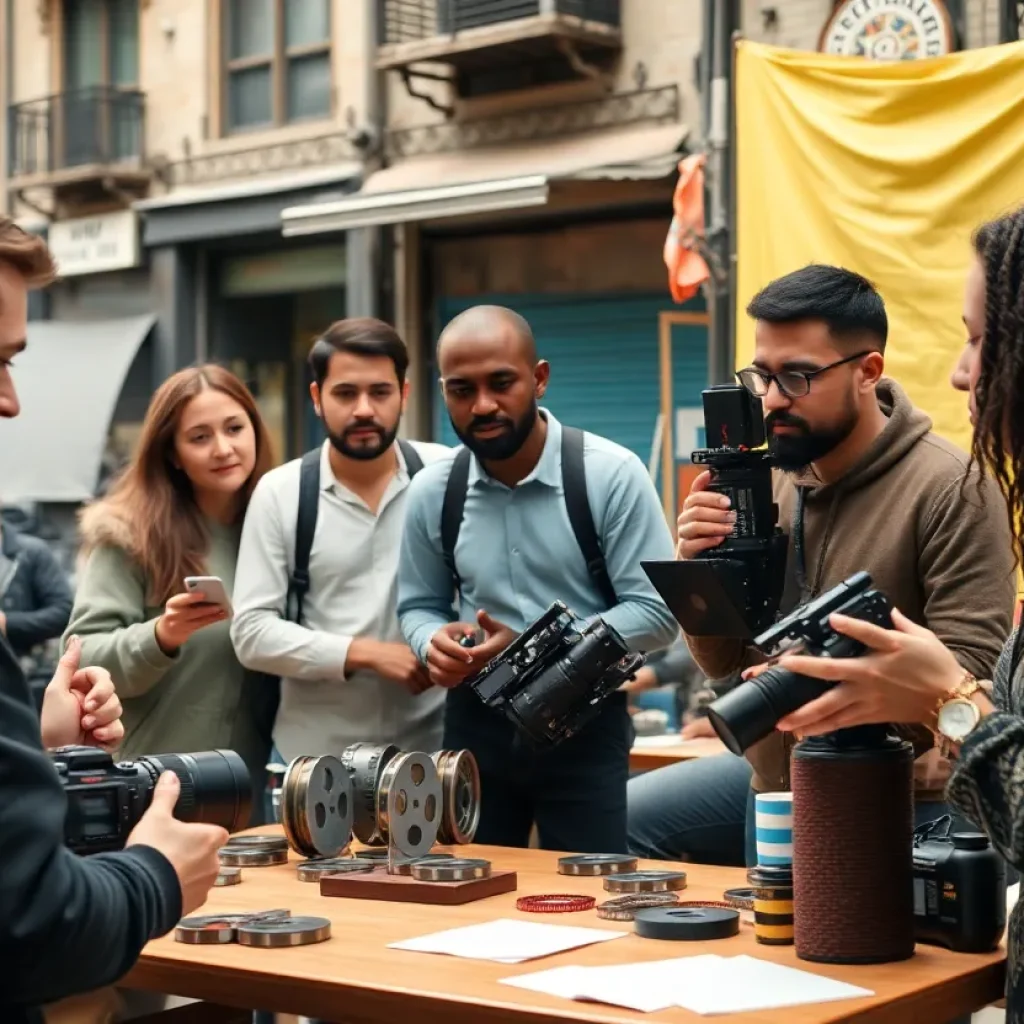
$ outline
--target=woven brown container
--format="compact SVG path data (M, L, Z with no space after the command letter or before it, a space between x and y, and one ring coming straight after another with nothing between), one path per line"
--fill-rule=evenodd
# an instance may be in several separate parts
M913 819L913 749L910 743L888 734L884 727L863 727L801 741L794 750L792 767L794 912L795 951L799 959L828 963L867 964L906 960L914 954L912 855Z

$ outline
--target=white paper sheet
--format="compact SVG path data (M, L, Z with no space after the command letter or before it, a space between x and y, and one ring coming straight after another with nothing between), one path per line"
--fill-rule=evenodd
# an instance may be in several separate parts
M655 1012L677 1006L705 1015L773 1009L797 1005L874 995L872 991L747 956L723 957L708 954L674 959L599 967L568 966L501 979L504 984L576 1000L599 1002L643 1012Z
M677 997L677 1005L702 1015L759 1011L875 995L873 991L830 979L809 972L740 954L711 965Z
M546 924L508 919L500 919L492 922L448 930L390 944L389 948L444 954L473 959L490 960L505 963L517 963L625 936L626 932Z
M681 735L677 732L663 734L644 736L638 736L634 741L633 745L634 749L652 748L674 746L685 746L687 742L693 742L682 740Z

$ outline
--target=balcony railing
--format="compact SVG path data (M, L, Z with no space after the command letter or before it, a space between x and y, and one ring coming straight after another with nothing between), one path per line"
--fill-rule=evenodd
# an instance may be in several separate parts
M43 177L74 168L92 166L111 168L123 163L140 164L144 156L145 124L145 95L140 91L98 86L54 95L13 105L8 110L9 152L9 176L14 179Z
M452 35L469 30L552 14L619 29L621 0L378 0L380 11L380 46L387 46Z

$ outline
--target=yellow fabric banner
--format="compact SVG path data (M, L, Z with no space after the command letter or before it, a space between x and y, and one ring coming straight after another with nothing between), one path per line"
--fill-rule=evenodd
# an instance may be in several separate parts
M961 318L964 275L971 258L970 233L983 221L1024 203L1024 42L968 51L941 58L888 63L786 50L741 41L736 55L737 149L737 368L749 363L753 349L753 326L744 309L755 292L772 279L814 261L841 265L867 276L882 293L891 320L886 369L933 419L937 433L966 449L971 438L965 398L951 389L948 379L965 340Z

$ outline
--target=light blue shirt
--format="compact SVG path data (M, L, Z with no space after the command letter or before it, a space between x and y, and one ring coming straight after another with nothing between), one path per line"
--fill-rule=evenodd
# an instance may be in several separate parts
M489 476L475 457L471 461L464 514L454 556L462 587L458 621L475 624L479 608L520 633L558 599L584 619L598 614L619 633L632 651L650 651L666 647L679 636L679 626L641 569L640 561L673 559L674 546L655 488L640 460L631 451L596 435L585 433L584 457L589 501L607 566L619 603L608 609L587 568L568 517L563 494L561 470L561 425L547 410L542 410L549 426L543 452L534 470L512 489ZM422 661L432 635L452 619L453 581L444 561L440 527L443 498L454 454L424 467L409 485L398 576L398 613L402 634Z

